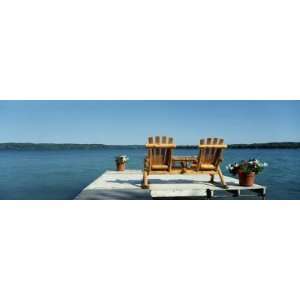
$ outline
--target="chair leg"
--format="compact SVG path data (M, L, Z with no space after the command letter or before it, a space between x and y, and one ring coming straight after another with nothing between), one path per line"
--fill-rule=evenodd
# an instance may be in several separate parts
M222 184L224 188L228 188L228 187L225 181L224 177L220 168L219 166L218 169L218 174L220 178Z
M209 175L211 176L210 183L213 183L214 181L214 174Z
M149 189L149 184L147 171L144 171L143 173L142 188L143 189Z

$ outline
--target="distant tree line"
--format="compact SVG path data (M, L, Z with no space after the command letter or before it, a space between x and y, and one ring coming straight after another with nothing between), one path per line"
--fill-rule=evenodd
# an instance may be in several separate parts
M64 143L60 144L52 143L0 143L0 150L63 150L84 149L88 150L91 149L116 149L123 148L140 149L146 147L143 145L116 145L94 144L82 144ZM234 149L300 149L300 142L272 142L270 143L263 143L241 144L232 144L228 145L229 148ZM177 145L177 149L196 149L199 147L196 145Z
M300 147L300 142L273 142L269 143L262 143L242 144L233 144L229 145L229 148L240 149L299 149Z
M99 149L105 147L105 145L99 144L65 144L45 143L1 143L0 146L0 150L61 150L82 149Z
M229 143L228 148L235 149L299 149L300 147L300 142L272 142L270 143L262 143L242 144L230 144ZM179 145L175 148L184 149L197 149L199 145Z

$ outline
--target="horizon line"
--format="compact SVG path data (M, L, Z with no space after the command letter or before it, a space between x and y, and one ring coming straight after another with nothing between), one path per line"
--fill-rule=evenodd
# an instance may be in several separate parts
M91 145L112 146L143 146L147 143L139 144L115 144L95 143L89 143L65 142L0 142L0 145L7 144L23 144L44 145ZM241 143L228 143L228 145L242 145L261 144L273 144L296 143L300 143L300 141L272 141L270 142L261 142ZM176 145L183 146L196 146L199 144L178 144Z

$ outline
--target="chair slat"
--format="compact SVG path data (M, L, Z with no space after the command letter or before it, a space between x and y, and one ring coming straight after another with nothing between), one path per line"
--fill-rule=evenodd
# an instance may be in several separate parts
M205 163L210 163L211 155L211 148L206 148L205 151ZM207 144L210 145L212 144L212 138L207 138Z
M161 164L160 155L160 150L161 149L157 148L154 150L155 156L155 164ZM160 144L160 138L159 136L155 136L155 144L158 145Z
M214 164L217 164L218 162L222 157L223 152L224 148L224 147L220 148L216 148L216 150L214 160ZM225 146L224 143L224 139L219 139L218 142L217 146Z
M218 145L219 139L217 138L213 138L212 143L212 144L214 147L215 148L211 148L210 151L210 163L214 163L215 161L215 157L217 152L217 148L214 146Z
M205 161L205 152L200 149L199 154L199 163L204 163ZM200 145L202 145L206 144L206 140L205 139L201 139L200 141Z
M167 150L166 148L162 148L161 151L162 160L165 165L167 161L166 157L167 155ZM163 136L161 141L162 145L166 145L167 143L167 137L165 136Z

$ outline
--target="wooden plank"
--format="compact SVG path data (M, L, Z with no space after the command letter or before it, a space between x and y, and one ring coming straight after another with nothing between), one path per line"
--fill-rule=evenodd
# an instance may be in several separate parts
M160 164L162 163L160 153L161 153L160 151L160 147L156 147L158 148L155 148L154 153L155 153L154 164ZM160 145L160 136L155 136L155 144Z
M162 164L152 164L152 168L153 172L157 170L168 170L168 165Z
M198 164L198 169L200 166L200 164L205 162L205 152L200 149L199 152L199 156L200 158ZM201 139L200 141L200 145L204 145L206 144L206 140L205 139Z
M172 170L172 150L173 152L172 148L173 149L177 146L174 143L174 141L172 137L169 137L168 140L168 144L170 145L174 145L174 147L172 147L168 150L167 159L166 157L167 161L167 162L169 166L169 172L173 171Z
M203 144L199 144L198 147L201 148L217 148L224 149L228 147L227 145L223 144L215 145Z
M226 146L223 148L215 148L217 149L216 152L215 160L214 162L216 166L219 166L223 159L223 152L226 147L227 149L227 145L224 145L224 139L219 139L217 147L218 146Z
M165 164L167 163L167 158L166 160L167 156L167 148L163 148L162 150L161 148L162 163ZM162 145L166 145L167 143L167 137L165 136L163 136L161 140Z
M204 161L205 163L209 163L210 161L210 147L205 147L207 148L202 148L204 153ZM209 145L211 145L212 141L212 138L207 138L206 140L206 144Z
M164 144L166 145L160 144L146 144L146 147L149 148L176 148L176 145L174 144Z
M216 161L217 150L219 150L215 147L214 147L211 149L210 162L210 163L214 164ZM219 140L218 138L213 138L212 143L215 146L218 144Z
M206 151L205 155L206 157L205 156L205 161L206 163L210 163L211 161L211 155L213 148L211 147L208 147L204 148L204 151ZM207 144L209 145L213 144L212 143L213 138L207 138Z

